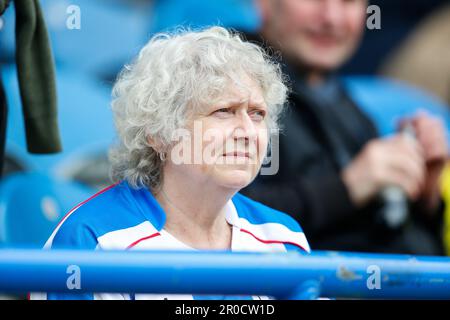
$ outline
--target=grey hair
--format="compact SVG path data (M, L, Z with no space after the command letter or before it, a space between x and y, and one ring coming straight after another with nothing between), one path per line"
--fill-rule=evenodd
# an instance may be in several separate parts
M109 155L111 164L111 177L114 182L126 179L133 188L148 187L156 190L162 183L163 160L159 157L170 145L173 132L177 129L185 126L193 109L210 104L221 95L231 80L237 83L244 73L259 85L268 108L267 125L268 129L278 129L278 122L287 94L287 88L279 65L274 61L257 45L243 40L240 35L220 27L212 27L199 31L182 30L171 34L157 34L142 48L137 57L131 65L125 65L113 87L112 109L119 142L111 148Z

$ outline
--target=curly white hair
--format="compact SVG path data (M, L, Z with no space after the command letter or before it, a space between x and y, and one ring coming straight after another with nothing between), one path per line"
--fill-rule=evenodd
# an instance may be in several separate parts
M277 123L287 95L287 88L279 65L261 48L257 45L243 40L240 35L220 27L211 27L200 31L180 30L171 34L157 34L144 46L132 64L124 66L113 88L112 112L120 141L110 149L111 177L113 181L127 180L133 188L147 187L155 190L161 185L163 162L157 153L168 147L173 133L176 129L181 128L189 121L189 116L196 108L207 105L216 100L231 81L238 82L244 74L260 85L268 110L267 123L268 129L278 129ZM154 143L150 144L149 138L160 147L156 148Z

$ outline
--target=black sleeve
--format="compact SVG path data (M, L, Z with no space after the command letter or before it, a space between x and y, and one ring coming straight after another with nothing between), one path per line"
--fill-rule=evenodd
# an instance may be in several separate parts
M444 221L444 215L446 204L443 199L441 199L435 209L431 212L425 210L423 204L420 202L416 202L412 204L411 210L412 216L414 220L415 220L427 229L427 230L441 241L443 233Z
M287 213L294 217L301 225L303 229L309 233L315 233L341 219L356 212L356 210L351 201L346 187L338 174L332 173L325 176L311 179L301 178L289 181L279 181L258 179L248 187L240 191L245 195L270 207Z

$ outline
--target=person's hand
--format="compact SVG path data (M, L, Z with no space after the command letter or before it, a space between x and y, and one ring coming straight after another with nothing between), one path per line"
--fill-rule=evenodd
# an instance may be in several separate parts
M448 156L448 147L445 129L445 127L441 119L430 115L424 112L419 112L416 116L409 121L413 127L415 132L416 138L422 147L424 154L425 160L427 164L435 164L442 167L444 166Z
M411 200L416 200L422 192L425 179L425 164L423 151L420 144L413 139L402 134L398 134L386 139L375 139L368 142L363 149L342 172L342 179L348 190L351 199L355 206L359 207L365 204L372 199L384 188L392 185L399 186Z
M422 146L426 167L426 176L421 199L426 206L426 208L432 210L438 203L440 195L439 188L439 179L448 157L448 146L445 128L445 126L441 120L424 112L420 112L409 121L414 129L417 141Z

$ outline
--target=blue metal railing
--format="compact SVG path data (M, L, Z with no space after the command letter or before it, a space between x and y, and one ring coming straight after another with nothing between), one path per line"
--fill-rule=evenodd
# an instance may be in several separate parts
M122 251L83 251L3 249L0 253L0 292L27 292L31 291L50 292L107 292L221 294L243 294L266 295L282 299L313 299L320 297L403 299L450 299L450 257L424 257L401 255L363 254L334 252L315 252L309 255L302 255L291 253L272 253L268 254L254 253L204 252ZM75 265L79 271L80 281L80 289L69 289L67 285L69 267Z

